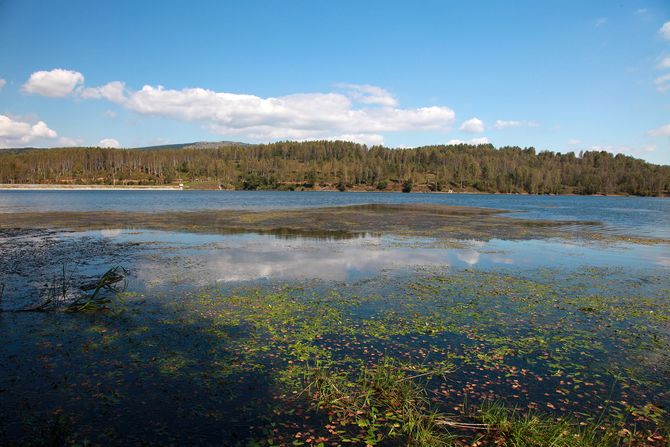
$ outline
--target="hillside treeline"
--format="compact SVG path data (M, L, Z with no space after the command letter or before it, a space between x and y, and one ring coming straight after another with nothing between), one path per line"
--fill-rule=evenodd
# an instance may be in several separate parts
M667 195L670 188L670 166L654 165L632 157L601 152L568 153L538 152L533 148L507 147L495 148L491 145L468 145L432 146L410 149L391 149L379 146L369 148L355 143L339 141L315 141L311 142L282 142L258 145L228 145L217 148L136 150L88 148L41 149L0 152L0 183L43 184L47 183L160 185L185 182L193 187L212 185L218 187L244 189L275 189L316 188L399 190L462 191L544 194L576 193L589 194Z

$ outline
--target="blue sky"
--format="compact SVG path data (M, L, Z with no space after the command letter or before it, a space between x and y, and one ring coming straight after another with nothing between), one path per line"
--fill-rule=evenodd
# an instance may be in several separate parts
M119 145L123 147L208 140L263 142L287 139L347 138L365 143L402 147L465 141L527 146L560 152L599 149L630 154L650 161L670 164L670 3L664 0L544 2L528 1L345 2L305 1L186 2L60 1L0 0L0 146Z

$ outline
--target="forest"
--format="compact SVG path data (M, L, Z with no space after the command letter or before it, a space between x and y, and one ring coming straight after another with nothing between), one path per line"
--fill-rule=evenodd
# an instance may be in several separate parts
M170 185L184 183L188 188L203 189L358 190L473 192L547 194L614 194L652 196L668 196L670 189L670 166L651 164L627 155L596 151L563 154L549 151L538 151L534 148L506 147L495 148L491 145L440 145L406 149L393 149L380 146L369 147L347 141L320 141L298 142L287 141L268 144L226 144L218 147L134 149L70 148L8 150L0 151L0 184L91 184L114 185Z

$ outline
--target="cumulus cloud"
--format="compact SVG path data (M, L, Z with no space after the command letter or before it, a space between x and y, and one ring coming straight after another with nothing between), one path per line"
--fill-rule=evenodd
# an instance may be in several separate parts
M460 125L460 130L469 133L480 133L484 132L485 128L483 121L475 117L471 119L465 121Z
M83 88L80 93L80 96L85 99L98 99L103 98L115 103L122 103L127 99L125 93L125 83L118 81L113 81L99 87L91 87Z
M581 144L581 140L574 138L570 138L569 140L568 138L567 144L570 146L576 146L580 144Z
M655 85L657 90L662 93L667 91L670 90L670 74L666 74L656 78L654 82Z
M0 79L0 90L4 89L3 88L6 84L6 80L1 78Z
M539 123L532 121L510 120L496 120L494 127L495 129L499 130L511 128L526 127L532 128L539 127Z
M662 126L648 131L647 134L650 136L657 137L666 136L670 136L670 124L667 124Z
M385 106L394 107L398 105L396 98L383 88L376 86L364 84L338 84L337 86L345 90L348 96L358 103L367 104L375 104Z
M64 137L60 137L58 140L58 145L62 147L78 147L83 146L84 143L84 139L80 138Z
M664 39L669 40L670 40L670 21L668 21L663 24L659 31L659 32Z
M375 106L381 103L380 99L364 98L362 103L350 96L337 93L303 93L284 96L263 98L253 95L227 93L198 88L175 90L157 86L145 85L141 90L131 93L124 104L126 108L142 114L161 116L183 121L195 121L204 123L212 132L223 135L238 135L259 140L329 138L333 135L353 135L358 137L357 141L372 140L378 141L383 132L410 131L448 130L455 118L455 112L447 107L427 107L408 109L388 106L366 107L372 102Z
M469 140L452 139L447 142L447 145L457 145L462 144L479 145L490 144L490 142L488 138L484 137L479 137L477 138L473 138Z
M100 140L98 143L98 147L105 148L117 148L121 147L119 141L113 138L107 138Z
M33 124L19 119L14 119L5 115L0 115L0 146L7 147L27 144L37 139L44 138L52 139L57 137L57 133L48 127L46 123L42 121Z
M670 68L670 56L665 56L661 58L657 66L658 69L665 69Z
M41 95L51 97L64 97L73 93L78 85L83 84L85 78L81 73L74 71L62 69L54 69L50 71L39 71L32 73L28 80L22 87L23 91L27 93Z
M131 91L122 81L114 81L98 87L83 87L84 78L81 73L60 69L33 73L24 87L24 91L49 96L66 96L73 93L84 99L102 99L119 104L132 111L145 115L159 116L182 121L200 123L212 133L261 141L284 139L302 140L347 138L366 144L383 144L383 133L393 132L449 131L455 119L455 112L448 107L438 106L411 108L401 108L393 94L378 86L363 84L338 84L337 88L343 92L311 93L300 93L276 97L260 97L255 95L219 92L201 88L168 89L162 86L145 85L139 91Z

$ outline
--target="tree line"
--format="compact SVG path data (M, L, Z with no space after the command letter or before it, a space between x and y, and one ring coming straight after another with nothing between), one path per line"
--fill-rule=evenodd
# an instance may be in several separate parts
M57 184L163 185L183 182L192 187L214 187L244 189L310 189L428 191L472 191L506 193L554 194L624 194L650 196L668 195L670 188L670 166L653 164L621 154L614 155L603 151L564 154L512 146L496 148L491 145L439 145L408 149L392 149L380 146L371 147L344 141L326 141L289 142L249 145L228 145L212 148L160 149L147 150L88 148L35 149L0 151L0 184Z

